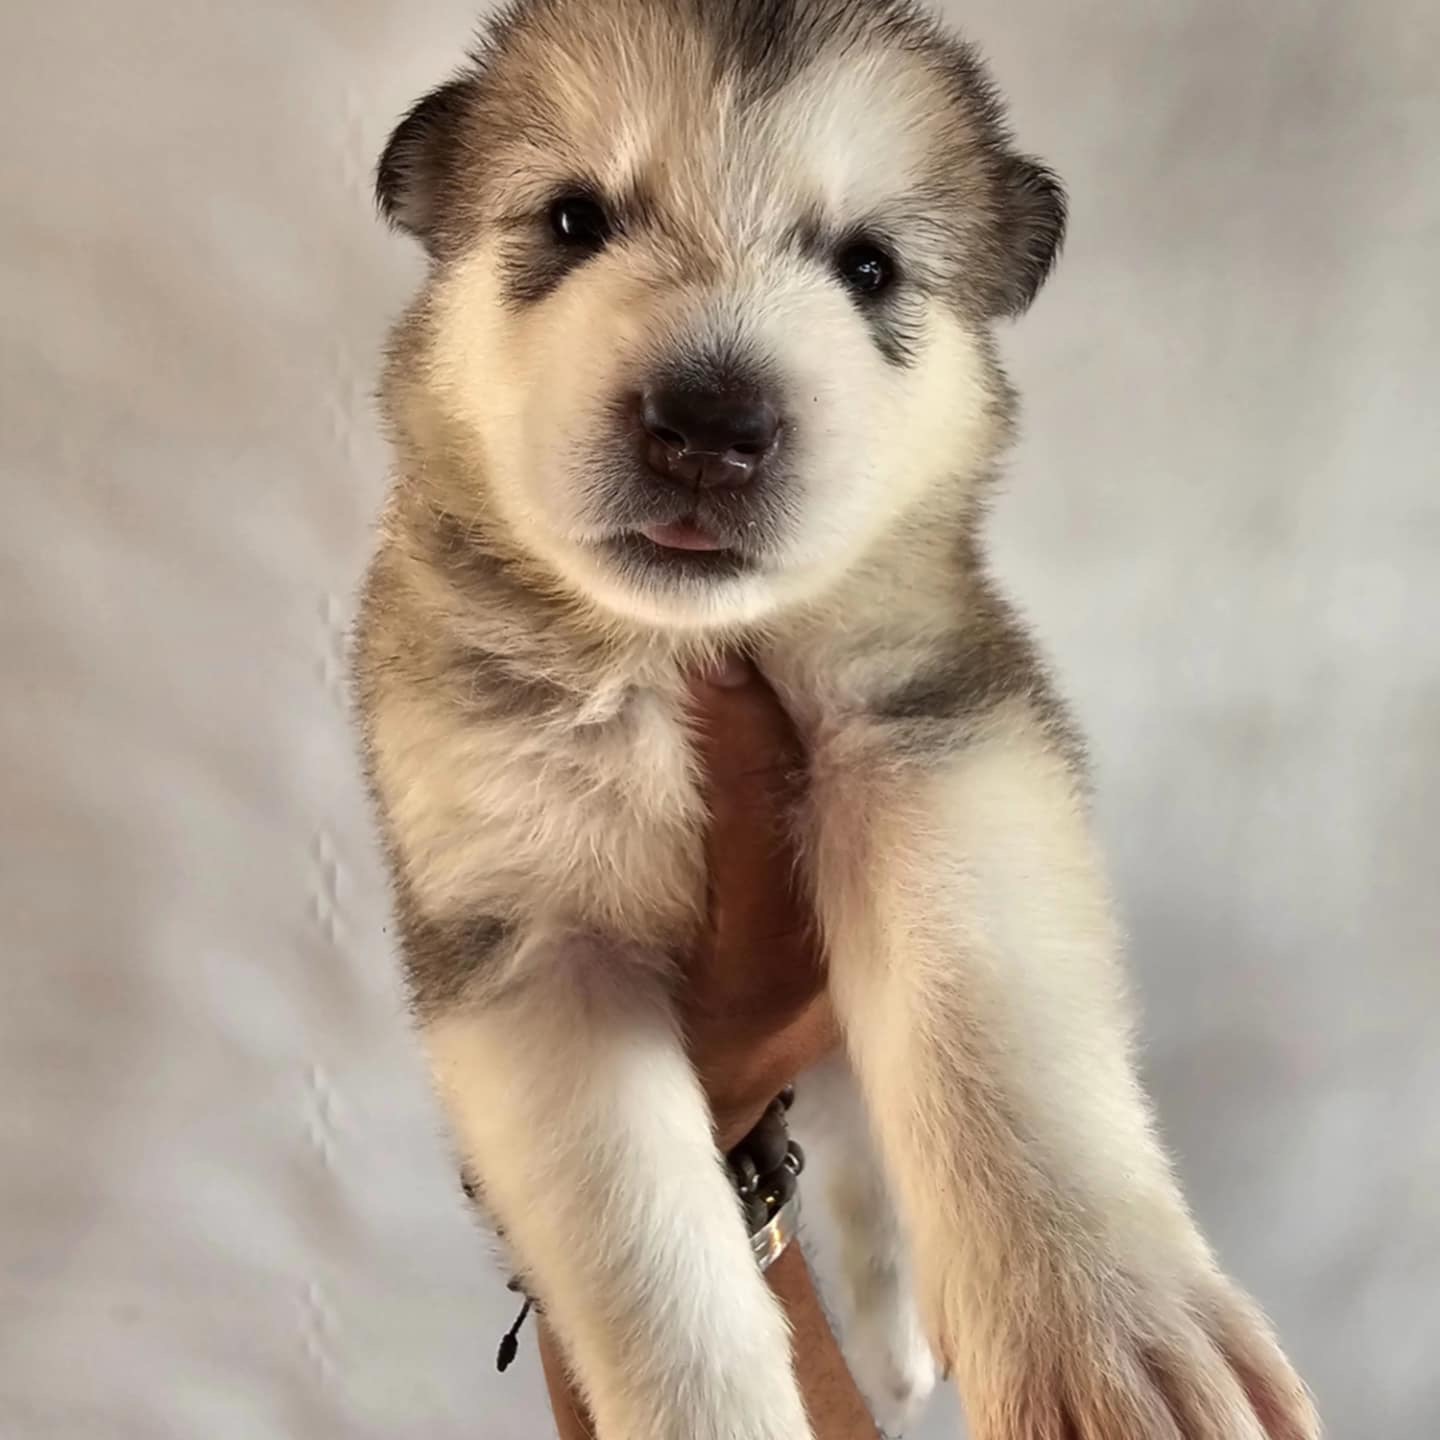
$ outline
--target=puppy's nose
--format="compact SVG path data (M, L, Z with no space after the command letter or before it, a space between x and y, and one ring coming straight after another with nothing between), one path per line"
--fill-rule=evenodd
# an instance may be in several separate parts
M662 477L702 489L743 486L754 480L778 439L780 424L777 412L767 400L753 392L666 387L649 390L642 397L641 417L645 435L645 459L650 468Z

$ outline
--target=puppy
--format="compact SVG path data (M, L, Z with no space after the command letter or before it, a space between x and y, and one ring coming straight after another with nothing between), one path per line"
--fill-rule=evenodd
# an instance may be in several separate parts
M1079 745L1026 634L985 574L979 520L1016 410L990 332L1036 297L1062 241L1065 202L1054 175L1013 148L996 94L973 52L903 0L529 0L498 18L467 68L418 103L396 130L378 167L379 204L429 252L428 278L394 335L382 392L399 460L358 628L357 691L420 1034L465 1160L556 1331L603 1436L615 1440L794 1440L809 1434L779 1310L754 1263L672 1009L673 964L703 919L702 807L684 716L685 676L728 646L751 654L804 735L811 771L796 826L848 1059L800 1091L842 1137L836 1183L856 1368L893 1424L929 1389L933 1354L958 1380L977 1440L1305 1440L1318 1432L1308 1400L1254 1307L1224 1279L1185 1208L1135 1077L1111 911L1089 833Z

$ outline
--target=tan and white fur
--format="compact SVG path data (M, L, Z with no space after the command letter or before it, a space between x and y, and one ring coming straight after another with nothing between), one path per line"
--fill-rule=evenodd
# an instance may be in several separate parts
M887 1423L900 1425L931 1386L934 1355L958 1380L976 1440L1307 1440L1318 1431L1308 1400L1256 1310L1221 1274L1185 1207L1134 1073L1115 928L1089 828L1080 749L1026 637L985 572L980 534L984 492L1010 436L1014 404L989 335L994 321L1027 308L1055 258L1065 213L1055 178L1013 149L997 100L973 52L902 0L530 0L500 18L470 65L405 118L380 164L382 206L430 252L426 285L395 333L383 391L399 460L358 632L357 689L420 1032L465 1163L544 1309L607 1440L796 1440L809 1434L778 1306L754 1264L671 1002L675 965L704 917L703 812L684 704L686 677L725 647L748 652L796 720L810 763L795 835L823 935L846 1058L801 1081L797 1117L816 1110L833 1143L852 1360ZM744 487L691 493L650 469L640 399L677 376L693 390L760 395L780 427L762 468ZM663 542L679 528L709 539L700 555Z

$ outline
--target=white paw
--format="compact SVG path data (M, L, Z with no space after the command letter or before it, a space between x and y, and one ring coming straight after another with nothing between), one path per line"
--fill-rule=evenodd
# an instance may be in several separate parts
M1112 1294L1083 1297L1085 1278L1072 1275L1063 1287L1021 1305L1013 1294L1007 1315L972 1316L965 1347L947 1346L959 1368L972 1434L979 1440L1227 1440L1318 1440L1319 1426L1310 1399L1251 1302L1218 1276L1206 1275L1181 1288L1147 1288L1142 1280L1112 1287ZM978 1328L987 1336L976 1345Z
M936 1384L936 1364L923 1333L916 1308L908 1295L895 1295L884 1305L871 1304L852 1318L845 1348L850 1369L882 1433L893 1438L901 1435L918 1419Z

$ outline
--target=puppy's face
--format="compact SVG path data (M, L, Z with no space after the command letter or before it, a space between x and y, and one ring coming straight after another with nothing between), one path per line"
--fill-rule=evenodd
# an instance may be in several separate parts
M825 588L903 515L954 509L1001 439L1006 395L987 340L993 318L1024 309L1048 272L1064 227L1061 191L1046 170L1010 152L994 99L971 53L903 6L874 0L531 0L500 22L474 68L420 102L395 133L380 164L378 193L386 213L422 239L435 262L413 367L476 461L476 481L516 541L609 610L665 626L735 625Z

